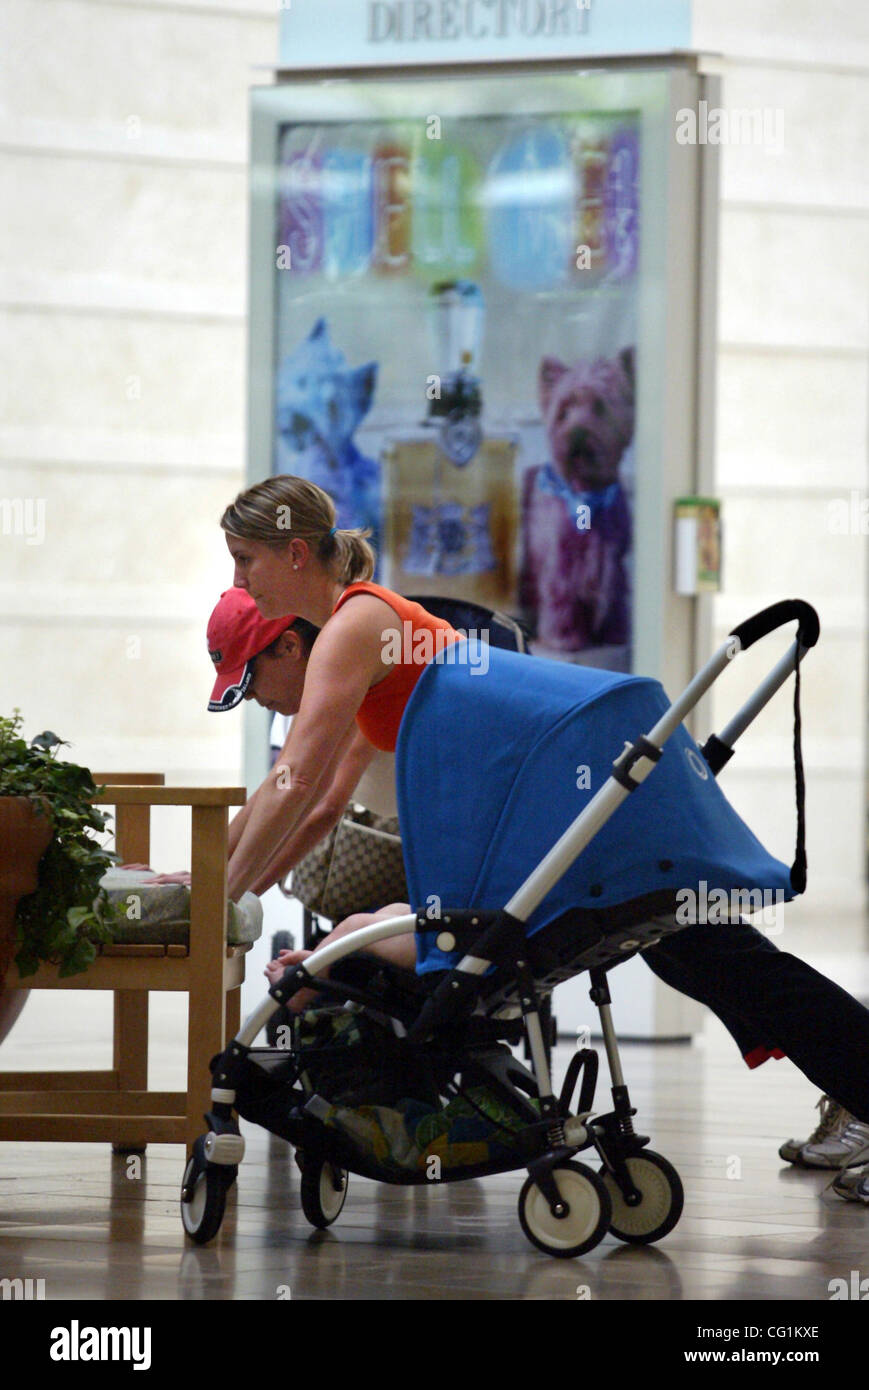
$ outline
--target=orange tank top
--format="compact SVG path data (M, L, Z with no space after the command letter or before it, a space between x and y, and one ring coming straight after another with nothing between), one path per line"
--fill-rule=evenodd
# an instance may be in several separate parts
M356 715L356 722L364 737L377 748L386 751L395 751L400 722L411 694L424 669L444 647L460 639L461 635L447 622L432 615L419 604L374 583L363 581L350 584L340 596L333 610L333 614L355 593L369 593L388 603L400 620L400 641L396 641L393 652L385 647L385 655L394 657L394 663L386 677L370 688Z

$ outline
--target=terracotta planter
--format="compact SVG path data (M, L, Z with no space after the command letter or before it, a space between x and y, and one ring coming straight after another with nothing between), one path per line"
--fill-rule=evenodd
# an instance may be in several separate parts
M0 797L0 988L15 954L15 912L20 899L35 891L38 883L38 866L41 858L54 834L52 818L39 814L28 797Z

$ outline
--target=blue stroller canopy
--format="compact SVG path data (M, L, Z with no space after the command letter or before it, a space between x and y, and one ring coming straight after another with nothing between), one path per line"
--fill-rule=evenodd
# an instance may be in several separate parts
M490 648L487 669L454 659L464 644L458 644L422 673L402 719L396 751L398 805L410 902L415 912L431 906L434 895L442 908L501 909L611 774L612 764L627 742L650 730L670 705L660 682ZM793 898L788 866L771 856L730 806L690 734L680 725L665 745L660 763L607 821L529 918L528 935L539 931L570 908L599 909L620 905L656 892L732 890L769 890L779 902ZM438 922L430 933L417 933L418 973L451 968L459 957L444 955L434 944Z

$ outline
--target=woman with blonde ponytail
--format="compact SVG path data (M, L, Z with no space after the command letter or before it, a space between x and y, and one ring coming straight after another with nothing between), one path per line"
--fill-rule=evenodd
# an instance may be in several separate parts
M337 528L333 499L309 480L289 475L270 478L247 489L225 510L221 523L235 567L234 584L249 591L263 618L301 617L321 629L310 654L300 708L272 771L230 826L229 894L233 899L262 882L267 864L286 851L288 841L301 842L305 820L316 811L320 825L324 801L332 807L333 818L323 834L337 822L357 782L378 749L393 752L403 711L425 666L461 635L418 605L371 581L377 558L363 531ZM401 938L383 944L383 955L406 964L407 943Z

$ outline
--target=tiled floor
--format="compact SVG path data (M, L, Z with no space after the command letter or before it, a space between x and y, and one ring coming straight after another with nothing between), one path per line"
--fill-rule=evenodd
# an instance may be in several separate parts
M701 1042L692 1046L634 1044L624 1048L623 1060L641 1128L680 1171L686 1194L684 1217L657 1248L629 1248L610 1237L580 1261L550 1260L528 1244L518 1224L516 1206L522 1173L442 1187L395 1189L352 1176L345 1210L328 1233L312 1233L298 1205L298 1174L286 1144L246 1124L248 1149L222 1230L210 1247L193 1247L184 1238L177 1209L183 1154L176 1146L152 1145L137 1177L132 1164L97 1145L0 1144L0 1278L44 1279L46 1299L355 1299L578 1299L697 1300L828 1300L830 1279L869 1274L869 1210L821 1194L829 1175L792 1170L776 1157L781 1140L814 1127L816 1093L789 1062L772 1063L748 1074L723 1031L714 1022ZM56 995L35 995L2 1052L3 1067L101 1064L95 1052L93 1017L55 1021ZM859 993L869 992L861 922L831 941L807 930L802 943L788 943ZM165 1031L151 1083L174 1084L179 1066L175 1000L156 997L154 1032ZM559 1069L570 1055L567 1046L558 1048Z

